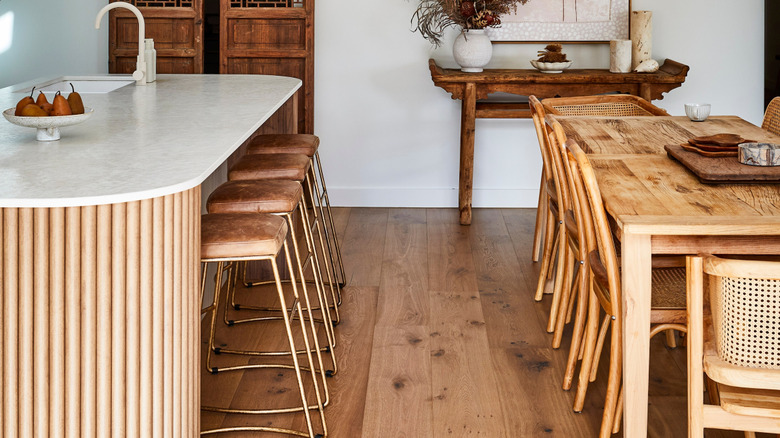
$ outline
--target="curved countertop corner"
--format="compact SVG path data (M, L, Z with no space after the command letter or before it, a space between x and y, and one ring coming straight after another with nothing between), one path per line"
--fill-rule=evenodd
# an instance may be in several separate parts
M0 207L63 207L107 204L153 198L183 191L199 185L216 169L286 101L301 87L301 81L295 78L258 75L158 75L157 81L146 86L129 85L109 93L81 95L85 106L94 108L94 115L82 124L61 128L61 140L51 142L37 142L34 129L13 125L4 119L0 119ZM0 89L0 109L12 108L25 94L20 85Z

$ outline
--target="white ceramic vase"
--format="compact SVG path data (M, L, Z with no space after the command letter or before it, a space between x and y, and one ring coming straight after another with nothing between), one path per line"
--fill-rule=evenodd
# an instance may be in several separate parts
M484 29L470 29L472 30L463 31L456 38L453 45L453 55L456 62L460 65L463 72L483 72L483 67L488 64L492 56L492 44Z

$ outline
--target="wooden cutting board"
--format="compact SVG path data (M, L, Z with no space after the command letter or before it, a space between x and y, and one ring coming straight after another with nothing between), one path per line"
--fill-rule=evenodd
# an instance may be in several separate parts
M780 183L780 167L767 167L744 165L739 162L736 157L723 157L713 158L705 157L694 152L685 151L680 145L666 145L665 149L668 156L674 158L686 167L704 183Z

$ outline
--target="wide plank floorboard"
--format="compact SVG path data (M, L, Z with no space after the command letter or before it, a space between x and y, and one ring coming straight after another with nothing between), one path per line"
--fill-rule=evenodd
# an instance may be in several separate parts
M340 323L336 328L339 372L328 380L331 401L326 410L329 436L338 438L375 437L590 437L598 435L606 382L606 353L596 381L590 385L583 413L571 411L574 393L560 389L571 335L568 327L560 350L551 349L551 335L545 331L551 296L539 303L532 301L539 265L530 261L535 215L534 209L474 209L472 226L459 226L457 209L335 208L332 215L340 241L349 285L344 289ZM686 437L685 348L668 349L661 336L651 342L649 429L650 437ZM203 376L202 402L237 406L278 393L291 394L290 377L284 374L236 373ZM303 428L303 415L251 416L202 413L203 427L253 424ZM230 343L251 345L271 336L278 337L279 330L257 327L243 329ZM706 431L707 438L742 438L740 432ZM228 436L276 436L262 433L234 433ZM218 329L218 339L226 343L228 331ZM249 296L250 290L239 290L239 297ZM274 295L266 294L272 304Z

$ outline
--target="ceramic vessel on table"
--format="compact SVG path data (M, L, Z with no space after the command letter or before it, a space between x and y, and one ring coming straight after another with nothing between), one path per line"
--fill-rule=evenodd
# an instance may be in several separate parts
M711 104L704 104L690 103L685 105L685 111L690 120L695 121L705 121L708 117L710 113L711 108Z
M566 69L570 67L573 61L559 62L542 62L535 60L531 60L530 62L534 68L538 70L543 73L549 73L553 74L558 73L562 73Z
M492 55L492 44L484 29L472 29L460 33L453 43L453 55L455 60L461 67L461 71L468 72L482 72L484 67L490 62Z

